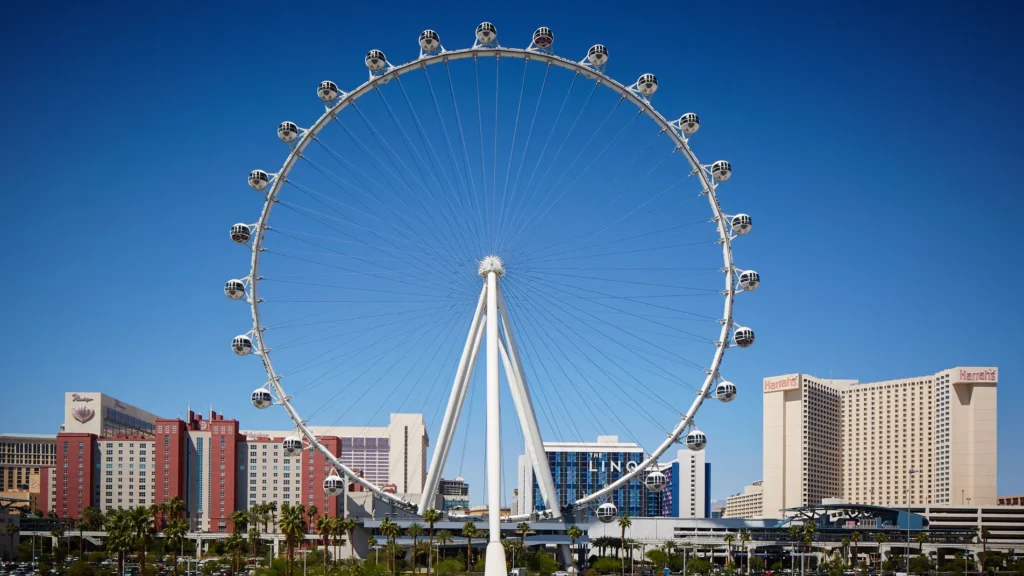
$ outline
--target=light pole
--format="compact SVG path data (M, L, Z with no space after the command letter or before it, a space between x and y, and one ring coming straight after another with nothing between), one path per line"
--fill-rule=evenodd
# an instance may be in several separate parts
M907 541L905 561L905 570L907 575L909 576L909 568L910 552L911 538L910 507L910 486L912 479L912 475L920 471L914 468L910 468L908 471L908 482L906 490L907 506Z

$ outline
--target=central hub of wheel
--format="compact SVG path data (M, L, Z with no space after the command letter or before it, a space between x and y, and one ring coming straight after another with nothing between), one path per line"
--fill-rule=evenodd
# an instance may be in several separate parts
M503 262L498 256L490 255L480 261L478 272L479 275L486 278L489 273L494 272L500 277L504 275L505 269Z

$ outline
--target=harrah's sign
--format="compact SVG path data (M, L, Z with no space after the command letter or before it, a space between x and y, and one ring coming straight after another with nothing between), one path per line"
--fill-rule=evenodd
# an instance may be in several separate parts
M965 382L997 382L997 369L982 369L978 370L960 369L958 381Z
M763 392L769 392L782 390L799 389L799 376L794 375L777 379L765 378L763 381Z

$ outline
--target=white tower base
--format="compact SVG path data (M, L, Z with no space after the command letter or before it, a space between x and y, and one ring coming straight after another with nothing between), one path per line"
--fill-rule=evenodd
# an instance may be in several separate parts
M484 576L507 576L507 568L504 548L500 542L490 541L486 549L485 568Z

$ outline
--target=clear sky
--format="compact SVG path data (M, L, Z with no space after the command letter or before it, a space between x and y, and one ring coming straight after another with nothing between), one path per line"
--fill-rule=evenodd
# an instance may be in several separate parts
M241 419L243 427L287 428L281 411L255 412L247 395L263 381L258 360L231 355L227 343L250 326L244 304L228 302L221 290L226 279L247 273L247 252L226 238L231 223L255 221L261 201L243 182L253 167L274 171L288 152L273 131L286 118L307 126L323 111L313 92L323 78L350 89L365 79L364 53L379 47L396 63L415 58L418 32L433 27L449 49L469 46L477 22L497 23L502 45L525 47L536 26L550 26L557 34L556 52L578 60L597 41L610 47L609 74L629 84L642 72L655 72L662 86L653 101L669 118L694 110L704 122L693 143L702 160L730 159L736 175L720 189L724 209L751 213L756 230L736 244L737 265L761 271L764 284L755 294L737 299L737 320L758 330L756 345L727 354L724 373L741 388L729 406L712 405L698 421L709 437L716 500L761 477L761 377L794 372L868 381L928 374L956 365L999 366L999 492L1024 493L1014 416L1024 408L1019 382L1024 366L1017 345L1022 243L1012 222L1022 205L1017 160L1024 150L1022 6L1014 2L795 3L685 2L494 5L371 2L330 6L252 2L243 4L81 5L5 4L0 10L3 82L5 205L0 214L4 256L2 356L5 368L2 432L56 432L64 391L101 391L159 414L181 415L189 402ZM558 387L587 377L548 373L571 338L552 324L586 332L547 279L515 283L513 264L544 263L536 250L586 231L572 214L616 213L617 181L644 171L623 161L587 169L559 209L517 251L508 244L510 298L523 302L522 332L546 432L556 439L591 439L602 431L654 447L693 397L657 385L631 397L666 403L649 426L642 409L622 408L614 392L581 410ZM460 341L479 286L470 274L467 289L444 298L470 307L420 317L415 327L445 335L380 353L396 360L397 372L380 372L375 403L341 395L356 378L355 365L301 384L324 394L296 399L301 409L324 412L315 424L384 425L387 410L423 410L435 435L438 407L447 396L442 367ZM483 168L500 196L508 153L524 145L525 120L513 124L522 64L504 63L500 141ZM299 363L342 347L333 340L282 350L282 363ZM538 108L541 125L552 124L570 77L562 75ZM366 112L397 148L403 140L380 101ZM482 488L473 435L456 442L472 454L457 471ZM473 69L453 80L471 125ZM577 359L599 370L615 350L599 343ZM425 122L435 122L423 84L407 86ZM277 273L311 273L327 264L281 260ZM681 221L665 211L639 227L707 218L704 206ZM526 111L535 100L543 70L523 80ZM305 166L308 189L327 192L330 179ZM327 315L330 304L293 301L293 311ZM408 114L401 91L392 84L385 93L396 113ZM685 252L708 267L717 255L708 245ZM720 286L720 276L702 277L686 284L698 291ZM382 328L386 300L363 303ZM360 329L348 316L331 318L330 329ZM663 368L649 342L631 349ZM421 287L410 309L437 295L437 288ZM417 378L411 351L432 357ZM577 87L566 101L577 111L588 92ZM584 150L589 131L570 137L569 149ZM645 140L632 141L637 154L656 162L661 152L640 150ZM334 229L324 209L318 216L319 235ZM595 108L581 123L598 126L605 110ZM453 244L470 240L473 233L449 229ZM342 150L345 133L335 129L330 145ZM578 279L577 289L596 290L598 280ZM319 339L309 328L284 339ZM432 71L435 88L443 95L444 73ZM707 364L708 347L685 358ZM476 258L479 252L455 248L452 257ZM321 149L313 161L327 167L332 157ZM424 266L439 266L446 254L434 253ZM267 295L280 297L313 293L295 289ZM373 141L365 124L354 138ZM494 64L480 76L494 81ZM628 262L656 263L651 255Z

